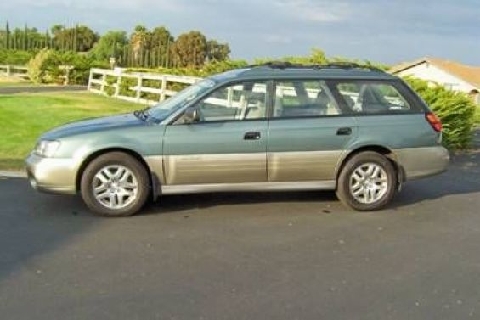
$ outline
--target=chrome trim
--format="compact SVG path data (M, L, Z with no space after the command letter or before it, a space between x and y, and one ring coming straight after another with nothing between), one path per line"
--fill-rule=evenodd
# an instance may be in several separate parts
M162 187L162 194L166 195L173 194L188 194L199 193L222 192L240 192L263 191L289 191L296 190L300 191L304 190L334 190L337 184L333 181L321 181L299 182L274 182L240 183L226 183L204 184L182 185L167 185Z

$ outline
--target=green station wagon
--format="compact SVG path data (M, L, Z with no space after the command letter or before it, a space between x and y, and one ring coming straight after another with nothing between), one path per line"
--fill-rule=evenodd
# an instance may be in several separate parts
M389 203L405 181L437 174L446 170L450 156L442 144L442 124L415 92L400 79L377 69L353 64L301 66L284 63L270 63L226 72L201 81L153 107L132 113L75 122L56 128L40 137L36 147L26 160L26 168L32 186L40 191L68 194L80 193L87 206L96 214L107 216L126 216L138 213L147 201L164 195L209 192L312 190L335 190L338 197L348 207L361 211L379 210Z

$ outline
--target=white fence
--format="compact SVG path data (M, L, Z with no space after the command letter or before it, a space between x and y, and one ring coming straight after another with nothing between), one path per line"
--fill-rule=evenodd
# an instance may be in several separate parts
M91 92L103 94L107 94L107 88L110 88L110 95L116 98L125 100L136 103L147 104L154 104L176 94L178 92L167 89L169 83L192 84L202 79L197 77L165 75L160 74L142 73L128 73L121 69L110 70L98 69L92 69L89 76L88 89ZM131 95L123 95L121 89L123 79L132 79L136 79L136 86L128 87L128 90L131 91ZM142 97L143 92L160 95L157 101L146 99ZM145 86L143 82L151 79L159 85L154 87Z
M26 66L12 65L0 65L0 76L15 77L21 77L23 78L28 77L27 73L28 69Z

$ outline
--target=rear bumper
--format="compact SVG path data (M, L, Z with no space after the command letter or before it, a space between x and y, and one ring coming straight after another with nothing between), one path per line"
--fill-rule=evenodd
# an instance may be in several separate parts
M76 175L79 165L74 160L70 159L43 158L31 153L25 161L26 163L26 170L28 178L32 187L37 190L42 192L60 194L76 194Z
M399 149L395 150L395 154L399 165L403 168L406 181L437 175L447 170L448 168L450 158L448 150L441 146L436 146L434 147Z

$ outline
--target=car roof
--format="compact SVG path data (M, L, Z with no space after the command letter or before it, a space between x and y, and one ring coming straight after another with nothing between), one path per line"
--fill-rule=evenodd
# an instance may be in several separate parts
M236 80L259 79L286 79L290 78L305 79L315 78L336 79L358 79L381 80L393 80L398 78L387 73L380 69L370 66L365 66L354 64L339 64L317 65L295 65L287 63L277 64L268 63L262 65L250 66L245 68L232 70L209 77L216 82L226 82Z

